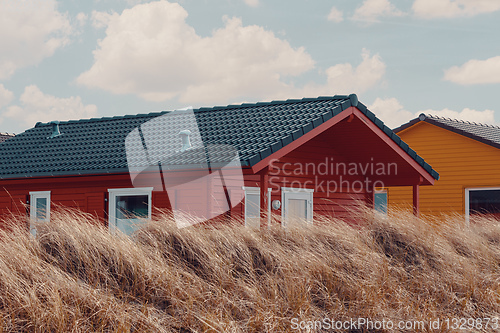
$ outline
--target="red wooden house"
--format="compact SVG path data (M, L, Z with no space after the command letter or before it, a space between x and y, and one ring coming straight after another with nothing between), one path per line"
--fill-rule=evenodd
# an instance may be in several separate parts
M62 122L42 123L0 144L0 214L25 213L33 219L42 220L50 218L50 210L62 206L74 207L97 216L110 226L128 232L132 230L132 214L149 218L156 208L171 209L178 212L184 211L208 219L220 214L225 217L238 217L248 225L258 227L266 224L269 211L281 215L284 227L296 223L311 222L314 216L349 217L349 208L363 203L373 206L374 188L386 186L414 186L414 207L418 210L418 190L420 185L432 185L439 175L390 129L362 104L358 102L356 95L349 95L196 109L191 112L163 112ZM141 158L150 166L137 164ZM201 178L208 180L201 183L194 181Z

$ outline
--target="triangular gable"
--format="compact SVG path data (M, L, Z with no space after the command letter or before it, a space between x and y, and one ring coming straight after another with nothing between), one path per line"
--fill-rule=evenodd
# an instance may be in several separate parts
M464 136L491 146L500 149L500 127L498 126L479 123L436 116L432 115L427 115L422 113L418 117L399 127L394 129L394 133L398 133L407 130L421 122L425 122Z

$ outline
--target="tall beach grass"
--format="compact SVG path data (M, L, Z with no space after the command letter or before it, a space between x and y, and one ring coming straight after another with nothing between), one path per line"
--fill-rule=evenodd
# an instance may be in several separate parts
M401 213L393 217L385 217L363 209L356 216L359 227L352 227L339 220L319 220L316 226L293 230L284 230L278 226L256 232L239 225L198 226L178 230L167 214L160 215L131 237L111 233L91 216L73 211L54 212L50 223L39 225L36 238L26 232L25 217L6 221L10 227L0 232L0 332L295 332L293 323L330 319L337 320L368 318L372 320L413 321L453 318L494 318L500 313L500 221L478 218L465 227L462 216L450 217L444 222L421 219ZM385 331L364 329L338 331L344 332ZM467 331L495 331L491 328L475 328ZM301 331L321 331L317 327ZM413 331L432 331L424 327Z

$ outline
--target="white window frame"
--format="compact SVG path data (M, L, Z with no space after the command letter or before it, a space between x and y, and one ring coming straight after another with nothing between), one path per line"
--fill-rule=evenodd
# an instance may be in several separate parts
M500 190L500 187L473 187L471 188L465 188L465 217L467 225L469 225L470 221L470 191L477 191L496 190Z
M34 225L35 222L49 222L50 220L51 193L51 191L32 191L34 192L29 192L30 196L30 230L32 234L36 235L36 229ZM44 197L47 201L46 212L46 218L42 220L36 218L36 213L37 215L36 200Z
M281 211L282 222L282 226L286 228L287 226L287 219L288 215L287 208L287 199L293 199L306 200L307 204L307 212L306 221L309 225L313 223L313 212L314 204L313 197L314 189L300 188L281 187L281 200L282 204Z
M259 200L258 204L259 216L260 214L260 208L261 210L260 203L260 188L258 187L245 187L245 186L241 188L244 190L245 199L244 214L245 226L247 227L249 226L248 221L248 209L249 205L247 201L248 196L246 196L250 194L253 195L257 195L259 196ZM259 230L260 228L260 221L259 223Z
M272 188L268 188L268 195L267 193L268 199L268 208L267 206L268 212L268 218L267 225L269 230L271 227L271 196Z
M108 226L110 231L115 232L117 231L116 220L116 210L115 212L116 204L116 196L121 196L148 195L148 215L147 219L151 219L152 211L152 195L153 187L146 187L144 188L126 188L112 189L108 189L109 194L108 211Z
M34 192L30 192L30 216L31 220L35 221L37 219L36 216L37 211L36 210L36 199L43 198L47 199L46 219L44 220L39 220L43 222L48 222L50 219L50 209L51 203L50 199L51 195L51 191L36 191Z
M245 226L248 226L247 217L248 216L247 211L248 204L247 201L247 194L257 194L259 197L259 213L261 209L260 204L260 187L251 187L243 186L242 189L244 192L245 197L244 208L244 216ZM268 187L268 203L267 207L268 211L268 228L270 228L271 218L271 193L272 189ZM260 228L260 222L259 224L259 230Z

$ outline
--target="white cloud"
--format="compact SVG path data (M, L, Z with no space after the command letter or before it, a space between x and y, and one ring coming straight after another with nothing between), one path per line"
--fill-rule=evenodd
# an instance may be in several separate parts
M349 63L339 64L332 66L326 70L328 81L327 88L336 93L361 93L376 85L384 77L386 66L378 54L371 56L369 51L363 48L362 55L362 62L355 68Z
M97 29L101 29L107 27L109 23L113 17L117 17L120 16L116 13L110 13L95 11L96 10L92 11L91 18L92 26Z
M381 17L387 17L402 16L406 14L399 10L391 3L387 0L365 0L361 6L357 8L354 14L353 19L358 20L375 21Z
M259 6L259 0L244 0L244 1L248 6L255 7Z
M310 56L302 47L294 48L286 41L278 38L270 31L256 25L244 26L239 18L225 18L225 26L215 31L208 37L201 37L185 21L187 13L179 4L160 1L140 5L124 10L122 14L107 16L106 37L99 42L99 47L94 53L94 65L76 79L78 83L91 87L103 89L118 94L136 94L148 100L160 101L175 98L184 103L202 103L233 101L255 96L264 97L270 93L288 88L283 78L297 76L313 68L315 63ZM98 19L98 14L93 14L94 21L104 22Z
M330 67L323 73L326 77L326 82L323 84L313 83L309 83L302 87L296 87L292 85L288 85L280 89L273 92L268 96L267 100L285 99L292 98L312 97L321 95L330 96L337 94L341 94L362 93L382 83L385 72L386 66L378 54L371 56L369 50L363 49L361 56L363 61L355 67L350 63L338 64Z
M0 108L1 108L7 105L13 100L14 96L14 94L10 91L5 88L3 84L0 84Z
M89 87L102 89L117 94L135 94L147 100L162 101L175 98L184 104L222 104L247 100L268 100L295 97L330 95L366 91L380 82L385 74L386 66L378 54L371 56L368 50L363 50L361 63L356 67L349 63L338 64L327 68L323 73L327 80L324 84L310 83L300 86L294 85L294 78L314 68L314 61L302 47L294 48L285 40L278 38L274 33L256 25L244 26L240 18L225 18L225 25L207 37L198 36L194 29L185 22L187 13L179 4L159 1L140 5L117 14L94 12L92 16L93 25L99 27L106 26L106 37L99 42L99 47L94 53L94 65L77 78L77 82Z
M461 66L455 66L450 68L445 71L444 79L456 83L464 85L483 84L500 83L500 55L486 60L476 60L474 59L467 62Z
M328 15L328 20L331 21L338 23L339 23L343 21L343 12L339 10L335 7L332 7L329 14Z
M82 27L86 24L88 19L88 15L82 12L81 12L76 15L76 20L79 26Z
M19 100L21 105L15 105L8 107L4 113L0 117L13 119L28 126L34 126L38 121L45 122L56 120L62 120L78 119L92 117L97 115L97 107L94 105L84 105L80 97L59 98L45 94L35 85L31 85L26 87Z
M415 0L412 8L415 14L416 15L422 18L449 18L467 16L472 16L484 13L494 12L500 10L500 0Z
M61 13L57 9L57 4L55 0L25 0L21 1L0 1L0 43L2 50L0 53L0 79L6 79L12 76L17 69L37 64L43 59L52 55L56 50L69 42L69 36L71 33L71 25L66 15Z
M384 99L380 98L376 98L376 100L367 108L375 113L377 117L383 121L388 127L394 128L399 126L407 122L415 117L415 115L409 111L405 110L404 108L396 98L390 98Z
M422 113L436 116L475 122L477 123L492 124L496 124L494 117L494 111L490 110L485 110L481 111L465 108L461 111L457 111L446 108L441 110L435 110L431 109L423 110L413 113L405 109L396 98L386 98L388 99L377 98L368 108L389 127L395 128L409 121L418 117Z

